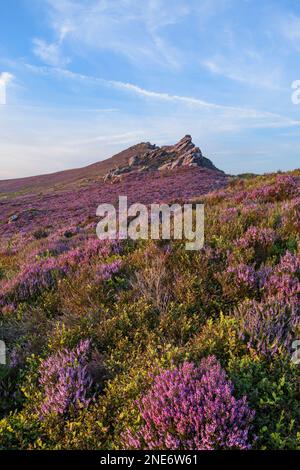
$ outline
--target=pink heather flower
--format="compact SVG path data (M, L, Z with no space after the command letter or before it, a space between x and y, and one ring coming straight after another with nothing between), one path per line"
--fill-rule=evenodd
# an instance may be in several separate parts
M244 264L240 264L237 266L229 266L227 269L227 273L232 274L234 278L235 285L237 285L237 287L247 287L251 289L256 287L258 284L258 278L255 269L251 266Z
M231 196L231 200L238 204L242 202L244 204L248 201L262 202L266 203L269 202L282 201L299 195L299 190L296 178L286 174L287 175L277 175L274 183L269 184L265 184L257 188L246 190L241 190L232 194Z
M283 226L286 227L289 232L292 230L299 233L300 231L300 197L296 198L295 198L290 201L283 203L281 208L283 215Z
M95 238L87 241L81 246L72 249L56 257L52 256L48 258L41 259L31 264L23 266L19 273L11 280L2 283L0 295L0 306L12 301L19 302L38 295L44 290L49 289L55 286L57 279L67 275L80 264L88 264L94 257L95 260L104 258L112 253L116 254L120 252L120 244L116 242L107 242L99 240Z
M258 201L263 202L268 202L281 201L299 195L299 190L297 186L297 182L295 178L290 175L278 175L274 183L265 185L261 187L248 191L246 195L245 194L245 199Z
M227 223L233 220L238 216L239 212L239 211L237 208L233 207L229 207L222 210L220 217L221 222L226 223Z
M262 207L261 207L256 203L247 203L249 204L244 204L242 208L241 207L241 212L243 215L254 214L260 213L263 211Z
M264 288L273 272L273 271L272 267L268 266L262 266L258 272L257 273L259 283L259 287L260 289L264 289Z
M7 304L2 307L2 313L5 315L9 315L13 314L16 310L16 306L13 304Z
M298 299L300 295L300 283L299 279L300 271L300 258L297 256L287 252L281 259L278 265L273 270L269 267L262 268L259 274L260 280L260 285L264 293L265 297L272 296L280 300Z
M106 281L112 278L113 275L119 272L122 264L122 261L118 259L110 263L100 265L97 269L96 275L98 280L101 281Z
M242 238L237 241L237 245L246 248L253 246L257 246L267 247L272 245L276 239L276 234L274 230L270 228L262 228L254 226L250 226Z
M270 276L265 284L264 289L265 294L269 296L273 296L283 300L287 298L287 300L293 297L300 297L300 284L299 280L295 277L288 274L275 274L270 275Z
M249 301L245 301L234 314L240 324L240 338L247 340L248 348L254 350L260 354L269 358L278 355L279 352L288 353L297 330L300 326L300 311L299 304L294 301L282 301L276 298L270 298L263 302Z
M81 408L88 405L92 399L88 397L92 386L92 380L87 368L90 349L90 342L88 341L81 341L77 347L73 350L64 350L50 357L42 363L40 371L40 384L43 389L45 398L40 407L40 416L44 417L51 413L60 414L65 414L69 411L70 407L77 408Z
M21 271L12 279L2 284L0 299L0 304L4 305L7 302L13 301L16 302L21 301L34 296L41 292L41 291L55 285L55 275L59 272L57 262L53 257L48 259L39 261L30 265L23 267Z
M300 273L300 257L295 255L294 255L288 251L287 251L285 255L281 257L280 263L279 263L275 271L278 273L284 273L288 274L299 275Z
M285 212L296 209L300 209L300 197L296 197L290 200L286 201L284 201L281 205L281 209Z
M218 361L213 356L202 360L198 368L192 363L186 362L181 366L172 370L163 371L156 377L150 390L143 398L138 401L138 407L144 423L139 431L134 433L128 430L124 437L126 448L141 449L203 450L222 449L249 449L250 445L248 437L250 426L255 413L248 408L246 397L235 399L233 395L233 385L227 378Z

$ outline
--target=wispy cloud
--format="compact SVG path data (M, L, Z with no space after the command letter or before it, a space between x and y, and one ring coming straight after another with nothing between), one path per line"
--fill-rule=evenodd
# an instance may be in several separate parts
M61 43L48 43L42 39L34 38L33 41L34 46L33 50L36 56L40 58L44 62L49 65L56 66L54 67L67 65L70 61L69 59L64 57L61 51Z
M266 65L264 56L260 55L261 48L255 39L250 29L242 32L235 23L228 20L219 28L217 23L210 23L224 12L230 12L241 0L188 0L148 0L144 2L137 0L87 0L80 2L73 0L47 0L49 24L57 40L49 42L42 38L35 38L35 54L47 64L55 66L64 66L71 60L64 55L64 37L61 32L66 31L68 42L68 52L85 57L93 52L109 51L124 57L132 64L145 70L158 66L163 69L183 70L192 60L196 66L201 65L211 72L247 86L276 90L282 89L281 76L281 67L275 57ZM283 29L293 38L297 37L299 18L289 16ZM217 41L221 56L207 58L206 49L210 49L209 44ZM188 47L188 39L190 34L194 35L192 48ZM183 36L181 30L181 24L185 24ZM199 40L199 47L195 46ZM203 38L206 42L204 48Z
M191 106L212 109L217 109L221 107L216 104L205 101L198 98L191 97L185 96L173 95L168 93L152 91L141 87L134 84L117 81L103 81L103 83L116 89L127 91L135 94L142 97L157 100L169 102L182 103L186 105Z
M243 128L247 127L256 128L269 128L292 127L300 125L300 120L294 119L280 114L248 107L232 106L211 102L202 99L198 97L177 95L165 92L160 92L147 89L139 86L135 84L105 79L76 73L67 69L43 67L39 67L28 64L26 66L36 73L61 77L71 80L79 81L87 85L107 87L133 94L140 98L168 103L182 105L192 110L200 109L209 113L211 118L223 117L224 122L221 128L229 131L233 128Z
M264 59L260 57L256 51L249 51L247 60L243 59L238 61L236 57L228 57L226 61L222 58L212 58L206 59L200 62L202 66L208 70L212 74L221 76L233 81L238 82L247 86L254 87L261 89L267 89L273 91L285 90L281 83L281 76L280 68L273 66L271 71L265 69L265 65L262 63Z
M3 115L0 114L1 123L0 132L1 150L0 157L0 178L22 176L62 170L68 168L80 167L111 156L128 147L142 141L150 141L159 145L171 144L177 141L186 133L192 134L194 142L199 145L205 155L211 158L217 166L230 173L249 171L259 171L276 170L281 166L292 168L298 165L300 146L295 142L293 148L286 149L286 140L283 136L280 142L274 140L273 129L258 145L250 139L255 136L248 121L225 113L211 113L199 108L185 109L181 106L179 112L169 112L169 106L162 107L156 115L133 116L121 109L110 113L93 110L76 110L70 109L68 113L64 110L32 108L28 109L8 106ZM266 165L260 166L261 156L256 153L263 147L268 158ZM242 135L246 132L248 136L247 146ZM289 161L282 160L282 155L289 155ZM24 113L28 118L24 122Z
M0 72L0 105L6 105L6 87L9 82L13 80L14 76L10 73L6 72Z
M75 54L80 50L87 47L91 50L108 50L123 56L138 66L144 60L144 66L149 62L171 67L178 68L180 64L178 53L163 35L163 30L178 23L190 12L191 8L182 0L172 0L172 4L167 0L148 0L147 2L122 0L115 1L105 0L90 0L80 3L73 0L64 1L46 0L49 7L49 23L55 34L59 36L61 31L67 26L68 30L68 38ZM35 53L49 65L59 65L63 55L63 41L59 40L49 44L43 38L36 38L35 43ZM195 2L191 0L191 5Z
M293 14L289 14L284 16L285 17L281 19L281 31L285 37L295 45L295 47L299 47L298 40L299 42L300 36L300 17Z
M144 2L140 0L86 0L82 2L75 0L46 0L49 9L48 14L50 25L56 35L66 25L70 29L69 40L75 54L84 48L92 50L107 50L123 56L135 65L146 67L148 63L176 69L184 67L186 53L174 44L174 35L176 35L176 27L187 21L192 24L196 20L201 29L206 28L208 22L215 16L230 7L235 0L177 0L148 0ZM56 49L60 48L58 43L55 43Z
M70 59L64 56L62 48L65 37L69 34L72 30L71 26L65 23L55 27L57 37L56 41L52 42L48 42L42 39L38 38L33 38L33 50L34 54L44 62L49 65L56 67L61 67L65 66L70 63Z

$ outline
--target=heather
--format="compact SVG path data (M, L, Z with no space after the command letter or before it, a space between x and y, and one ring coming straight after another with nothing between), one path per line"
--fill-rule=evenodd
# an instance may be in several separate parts
M47 358L41 365L39 382L43 390L44 398L40 406L39 413L42 418L52 413L57 414L66 414L71 407L76 408L87 406L91 400L88 396L92 385L92 380L88 371L88 357L90 346L88 339L87 341L81 341L77 347L73 350L64 350Z
M150 390L137 405L145 424L135 435L130 433L125 436L125 445L130 448L143 449L197 449L202 450L225 449L249 449L248 434L253 415L247 405L246 397L236 400L232 394L233 388L215 357L212 356L202 360L198 368L192 363L185 362L180 368L164 371L154 378L154 382Z
M273 357L282 351L288 351L300 328L300 319L299 302L283 302L277 299L271 298L263 302L251 301L247 301L239 307L235 314L239 324L240 333L241 337L247 341L247 348L261 355Z
M300 286L300 172L280 173L246 178L225 176L201 169L190 168L173 172L131 174L117 182L83 181L76 187L59 187L29 194L8 194L0 200L0 320L1 336L7 344L8 365L0 367L0 449L225 449L299 449L299 366L292 361L292 343L300 337L299 310ZM205 247L198 252L186 252L181 241L133 241L103 242L96 238L96 207L101 202L116 202L119 194L128 195L130 202L205 202Z

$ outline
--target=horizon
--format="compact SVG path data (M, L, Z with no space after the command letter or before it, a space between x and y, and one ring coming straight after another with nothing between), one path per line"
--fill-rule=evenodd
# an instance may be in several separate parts
M1 182L10 181L16 179L16 180L28 179L41 176L50 176L57 173L62 173L74 170L79 170L111 159L120 153L124 152L130 148L140 144L147 143L146 141L144 142L139 142L129 147L124 148L120 150L120 152L97 161L91 163L87 165L60 170L53 172L51 170L45 173L40 174L36 174L20 177L15 177L4 179L0 179L0 184ZM292 172L296 171L300 169L300 167L296 167L292 169L284 171L279 169L274 171L257 173L253 172L243 172L234 174L230 174L225 172L228 176L240 176L244 174L252 174L258 176L266 175L274 173L285 172ZM211 161L214 163L214 159L212 157ZM217 169L223 171L222 167ZM148 143L153 144L152 141Z
M28 177L83 167L106 159L144 140L159 145L175 144L184 134L191 134L195 143L216 166L229 174L264 173L293 170L299 166L300 107L292 96L300 75L300 66L298 62L300 30L300 5L292 0L287 0L280 5L274 0L209 0L185 2L181 0L149 0L142 5L136 0L129 1L117 0L112 4L106 0L47 0L42 4L36 0L13 0L2 5L0 24L0 88L6 92L0 107L0 180Z

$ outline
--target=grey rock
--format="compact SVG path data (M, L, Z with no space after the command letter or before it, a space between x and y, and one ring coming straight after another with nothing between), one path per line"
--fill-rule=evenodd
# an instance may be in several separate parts
M12 223L17 221L19 217L17 214L15 214L10 217L9 218L9 223Z
M104 177L104 181L114 180L124 174L152 170L171 170L178 167L201 167L221 172L214 165L208 158L204 157L199 147L196 147L192 140L191 135L185 135L181 140L174 145L161 147L158 147L149 143L147 151L142 156L134 156L129 159L128 164L109 171Z

